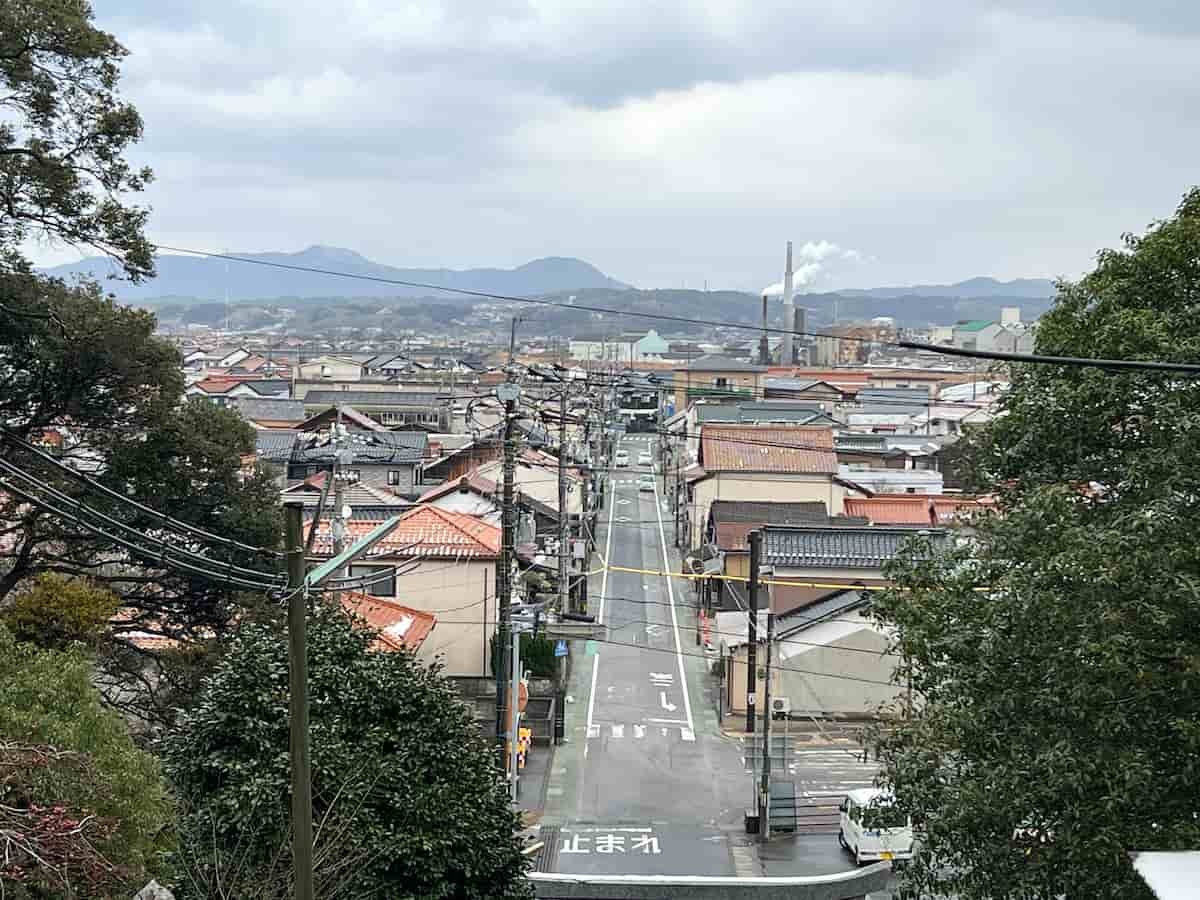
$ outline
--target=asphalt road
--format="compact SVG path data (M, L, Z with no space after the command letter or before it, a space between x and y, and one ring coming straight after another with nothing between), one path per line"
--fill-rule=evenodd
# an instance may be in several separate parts
M720 734L708 671L712 658L696 643L693 590L688 583L653 575L606 571L589 583L589 605L609 628L608 641L574 642L566 726L568 742L557 749L550 775L543 821L547 843L546 870L580 874L744 875L841 872L852 865L828 827L830 809L824 809L824 832L786 837L762 847L744 835L743 814L753 803L752 778L745 770L743 740ZM672 542L672 522L659 478L654 493L637 490L637 477L645 468L612 469L610 491L596 543L610 565L655 571L680 569ZM818 795L814 802L830 805L829 792L869 784L874 769L854 762L847 750L804 752L816 748L797 748L792 773L799 790ZM621 443L635 463L639 452L649 446L649 436L629 435Z

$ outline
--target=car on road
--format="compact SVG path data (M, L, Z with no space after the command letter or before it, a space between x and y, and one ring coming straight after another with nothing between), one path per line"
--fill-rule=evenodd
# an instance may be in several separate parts
M628 452L624 450L618 450L615 455L615 465L618 467L627 467L630 465Z
M638 466L653 466L653 458L650 453L646 452L639 453L637 462Z
M639 492L653 492L655 489L655 483L654 476L648 473L644 473L638 476L637 485Z
M891 794L878 788L865 788L849 791L840 807L838 840L842 847L853 854L858 865L870 861L912 859L914 842L911 820L896 808Z

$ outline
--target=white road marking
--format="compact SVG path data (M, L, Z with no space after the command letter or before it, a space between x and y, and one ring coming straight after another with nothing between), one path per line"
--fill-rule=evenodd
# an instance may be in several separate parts
M596 620L598 624L603 624L605 599L607 595L607 587L611 554L611 545L613 530L613 521L616 504L613 497L609 502L610 512L604 559L604 571L602 576L601 593ZM599 648L595 647L593 657L593 666L587 712L587 718L588 736L592 736L594 717L594 710L599 660ZM585 758L588 752L586 744L584 750Z
M651 672L649 676L652 681L656 683L662 682L663 683L670 684L673 680L673 675L670 673L661 673Z
M668 702L666 691L660 691L660 700L661 706L669 712L673 712L677 709L677 705Z
M594 736L593 729L598 733L598 728L593 724L597 677L598 671L599 656L597 652L593 657L593 667L591 677L587 715L587 731L589 738ZM586 758L588 749L585 744L584 753Z
M658 725L685 725L688 723L684 720L655 718L651 718L647 717L645 722Z
M645 730L644 726L635 724L633 727L633 733L635 738L639 739L643 738L645 734Z
M695 732L688 728L681 728L681 737L683 741L690 742L695 740Z
M624 724L615 724L611 726L611 734L613 738L622 738L624 734Z
M682 739L694 741L694 722L690 702L682 652L682 646L679 633L678 620L671 580L669 575L665 577L668 595L676 648L676 652L680 682L682 688L687 726L687 730ZM658 502L658 488L656 480L655 485L655 503L658 521L664 567L664 572L670 572L671 568L666 545L665 534L661 511Z

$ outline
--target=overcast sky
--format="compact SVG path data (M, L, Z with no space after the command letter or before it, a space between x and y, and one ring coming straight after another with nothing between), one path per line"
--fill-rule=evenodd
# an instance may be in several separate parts
M98 22L129 47L123 89L144 114L147 135L135 154L158 173L149 196L153 240L204 249L297 250L316 242L347 247L399 266L511 266L545 255L578 256L636 285L758 289L780 278L785 240L795 241L811 289L950 281L973 276L1075 276L1088 267L1096 250L1170 212L1200 173L1200 5L1189 0L918 0L691 0L560 2L556 0L336 0L94 0Z

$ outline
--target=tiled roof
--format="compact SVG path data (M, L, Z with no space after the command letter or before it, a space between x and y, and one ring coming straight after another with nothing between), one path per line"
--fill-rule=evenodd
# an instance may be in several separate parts
M495 481L480 474L475 469L469 473L459 478L435 487L428 491L419 498L419 502L425 503L442 497L455 491L465 488L472 490L477 493L492 496L497 495L498 487Z
M340 402L360 407L383 407L391 409L413 409L427 407L434 411L446 402L438 393L412 392L393 390L380 391L364 390L316 390L306 392L303 401L306 407L333 406Z
M829 518L824 502L747 502L716 500L709 506L717 545L722 550L748 550L748 532L767 524L795 525L800 524L825 524Z
M414 507L402 514L401 519L388 535L371 550L371 555L400 554L404 556L421 556L437 558L495 558L500 555L501 529L473 516L444 510L426 504ZM347 525L347 539L353 541L363 537L379 524L373 520L351 519ZM314 544L317 553L327 555L331 552L332 542L328 520L322 520Z
M287 399L237 397L232 399L232 405L245 419L254 421L265 420L273 421L300 422L305 418L302 401Z
M933 525L931 502L929 496L901 495L879 495L871 498L846 498L844 504L845 514L865 517L872 524L896 524Z
M352 435L348 448L353 454L353 465L368 463L417 463L424 459L428 438L426 433L417 431L386 432L359 433ZM297 463L333 463L337 450L330 441L311 443L306 446L298 442L293 449L291 459ZM304 437L310 441L314 436L309 432Z
M703 467L708 472L726 472L733 471L799 474L837 474L837 460L833 448L832 430L828 427L788 426L706 425L701 428L700 453Z
M366 431L385 432L390 430L347 404L341 404L341 415L344 422L357 425ZM317 425L323 425L325 417L335 422L337 418L337 409L335 405L314 414L306 418L302 416L303 421L298 430L307 431L317 430ZM295 401L300 403L302 408L306 401ZM332 410L333 415L329 416Z
M730 371L753 373L767 371L766 367L745 362L741 360L715 355L706 355L690 361L682 366L677 366L676 370L725 372Z
M354 508L361 506L385 506L400 507L413 505L388 491L357 482L346 484L343 489L344 502ZM307 478L303 481L284 489L283 496L303 499L305 507L317 505L329 473L322 471ZM332 507L332 492L327 503Z
M415 652L435 626L437 618L433 614L410 608L389 600L372 597L364 593L354 592L341 593L341 604L347 612L362 619L371 629L380 632L371 649L390 651L406 650Z
M297 432L290 430L273 431L269 430L257 431L255 436L256 444L256 453L264 460L279 462L286 462L289 458L296 439Z
M697 403L694 408L697 421L702 424L713 423L767 423L808 424L821 419L820 424L829 424L833 421L821 410L813 405L806 405L785 401L768 401L760 403Z
M979 512L994 508L994 501L990 498L982 497L978 498L962 497L936 497L931 499L934 522L939 525L951 525L956 524Z
M918 533L918 529L874 526L864 528L808 526L768 526L763 529L763 553L765 563L792 568L838 568L879 569L895 557L901 547ZM945 531L930 529L926 532L936 540L944 539Z

